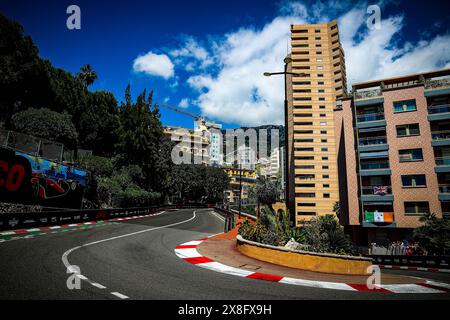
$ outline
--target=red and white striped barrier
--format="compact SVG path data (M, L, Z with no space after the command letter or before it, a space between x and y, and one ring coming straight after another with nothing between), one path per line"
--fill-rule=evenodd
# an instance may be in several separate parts
M450 292L450 284L427 280L423 283L409 284L386 284L380 285L376 288L371 290L364 284L341 283L300 279L280 276L276 275L260 273L238 268L225 265L207 257L201 255L196 249L198 245L209 238L204 238L187 242L180 245L175 248L176 255L185 261L197 266L207 269L231 275L253 279L310 287L329 289L353 291L365 291L391 293L446 293Z

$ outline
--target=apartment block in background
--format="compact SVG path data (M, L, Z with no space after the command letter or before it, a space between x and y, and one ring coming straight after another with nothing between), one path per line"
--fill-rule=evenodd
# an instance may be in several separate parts
M410 237L413 229L421 225L419 218L424 214L430 212L440 217L450 218L450 69L436 71L368 82L353 85L352 96L339 101L334 113L339 174L341 221L356 242L364 245L406 239Z
M305 74L301 76L288 76L288 126L287 130L288 144L288 177L287 182L289 202L288 207L296 224L309 220L317 215L334 214L333 205L338 199L338 188L333 110L336 104L336 99L346 96L347 91L344 53L339 38L338 26L336 21L322 24L291 25L291 56L292 61L288 66L288 71Z

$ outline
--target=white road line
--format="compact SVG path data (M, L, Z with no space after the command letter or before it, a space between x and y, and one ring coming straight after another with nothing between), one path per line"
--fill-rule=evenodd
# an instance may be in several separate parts
M90 284L100 289L106 289L106 287L98 283L93 282Z
M115 296L120 298L121 299L129 299L129 297L118 292L111 292L111 294Z
M300 279L287 277L283 277L279 282L279 283L283 283L303 286L310 287L320 288L331 289L343 290L352 291L357 291L357 290L348 285L344 283L324 282L320 281L313 281L304 279Z
M83 247L87 247L93 245L105 242L123 238L136 235L147 232L157 230L174 226L186 223L195 219L196 217L196 211L194 211L192 217L188 219L183 221L162 226L156 227L151 228L135 232L126 234L105 239L84 244L80 246L77 246L68 250L64 252L61 259L67 270L75 270L68 260L68 256L74 251L79 249ZM128 297L116 292L110 292L119 297L119 295L126 297L120 299L126 299Z
M219 219L223 222L225 222L225 218L218 214L214 211L209 211L209 213L210 213Z
M395 293L443 293L446 291L437 290L439 289L430 288L422 286L415 284L401 284L397 285L395 284L389 285L385 284L387 285L381 285L381 287Z

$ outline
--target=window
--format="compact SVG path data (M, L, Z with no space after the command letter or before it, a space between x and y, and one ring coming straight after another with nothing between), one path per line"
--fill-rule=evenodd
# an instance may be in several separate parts
M303 184L299 184L295 185L298 187L302 187L306 188L315 187L315 184L313 183L304 183Z
M323 58L318 58L317 57L316 62L323 62Z
M324 152L328 152L328 148L321 148L321 151Z
M399 161L402 162L419 161L423 160L423 154L422 149L418 148L420 149L411 149L399 150Z
M404 100L406 101L402 101L394 102L394 112L397 113L402 112L415 111L417 110L416 101L417 100Z
M327 143L327 139L321 139L321 143Z
M420 135L420 131L419 124L417 123L415 124L397 125L396 128L397 133L397 137L403 137Z
M327 124L327 122L320 122L320 126L326 126Z
M326 117L326 114L320 114L320 117Z
M297 174L295 177L301 180L311 180L315 178L315 175L313 174Z
M297 206L313 207L317 206L316 205L315 203L297 203Z
M421 201L419 202L406 202L404 203L405 207L405 214L424 214L429 213L430 209L429 208L429 203L425 201Z
M319 77L323 77L325 75L321 74L316 75Z
M323 97L319 97L319 99L317 100L321 101L325 101L325 98Z
M320 33L320 29L316 29L315 32L316 33Z
M302 160L314 160L314 156L299 156L301 157L296 157L297 159Z
M303 169L310 170L315 168L315 166L313 165L299 165L301 166L297 166L295 167L299 169Z
M402 177L401 175L402 183L403 187L426 187L426 176L424 175L403 175Z
M324 85L324 82L323 81L319 81L318 84L319 85Z
M324 193L323 196L323 198L330 198L330 194L328 193Z
M327 157L322 157L322 160L326 161L330 158Z
M301 198L313 198L315 197L315 193L299 193L295 195L298 197Z
M317 56L318 55L322 54L322 51L316 51Z
M320 134L327 134L327 131L326 130L322 130L321 129Z
M329 167L327 164L326 166L322 166L322 169L326 170L330 168Z
M313 139L297 139L299 140L295 142L306 143L312 143L313 141Z
M323 70L323 66L317 66L317 70Z
M321 44L317 44L314 46L318 47L322 47L322 45Z
M315 37L315 40L321 40L321 37Z
M329 179L329 175L323 175L322 178L325 179Z
M313 150L313 148L295 148L295 151L306 152L312 152Z
M325 109L325 106L321 105L320 107L319 105L319 109Z
M329 184L323 184L323 188L329 188Z
M325 93L325 90L324 89L320 89L319 88L318 93Z

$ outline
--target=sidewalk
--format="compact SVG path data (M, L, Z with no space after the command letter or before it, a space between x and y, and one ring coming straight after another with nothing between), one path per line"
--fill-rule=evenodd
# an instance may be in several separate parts
M283 277L315 281L321 281L341 283L366 284L368 276L362 276L342 275L321 273L291 268L265 262L245 256L236 249L236 236L238 231L238 227L227 233L217 235L204 241L197 246L197 251L203 256L228 266L253 272L275 275ZM381 277L381 284L412 284L425 283L427 279L422 279L414 277L392 274L382 270ZM239 225L239 220L235 225Z

